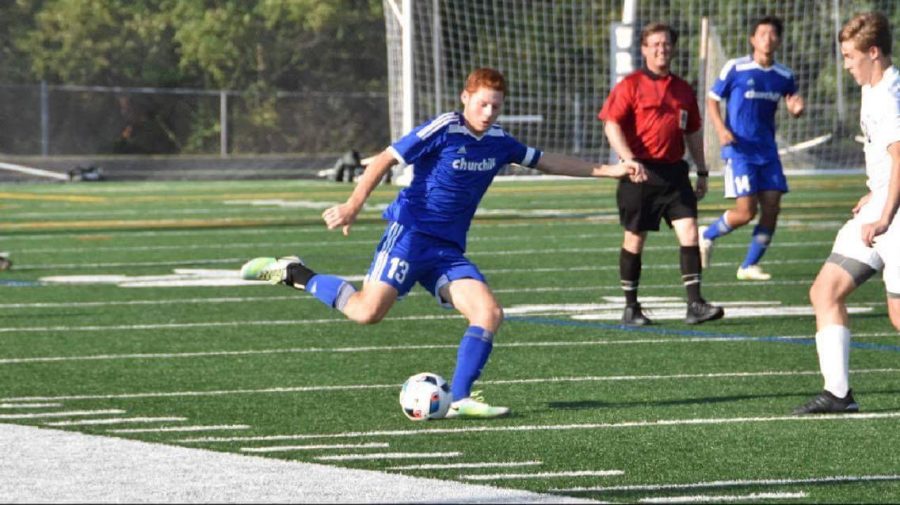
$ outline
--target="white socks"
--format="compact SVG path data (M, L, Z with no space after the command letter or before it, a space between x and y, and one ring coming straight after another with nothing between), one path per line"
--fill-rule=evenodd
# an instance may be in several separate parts
M816 344L821 373L824 378L824 389L828 391L837 397L845 398L849 390L849 369L850 331L847 327L839 325L830 325L816 333Z

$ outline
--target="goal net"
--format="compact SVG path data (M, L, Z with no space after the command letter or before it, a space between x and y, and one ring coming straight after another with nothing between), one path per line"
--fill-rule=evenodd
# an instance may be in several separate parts
M781 105L777 119L779 145L786 168L853 168L863 166L862 146L854 139L858 134L859 88L842 68L835 37L839 27L857 11L876 9L887 14L895 26L900 26L900 4L894 0L867 1L823 0L617 0L534 0L526 3L516 0L384 0L389 66L391 137L398 138L405 130L439 113L460 108L459 92L469 71L480 66L496 67L506 75L509 89L501 124L521 141L548 151L564 152L591 160L607 160L611 154L597 115L622 63L613 51L618 43L613 27L627 21L634 27L629 56L634 67L640 66L637 36L642 25L657 20L671 24L680 34L672 69L696 88L703 110L706 93L726 61L749 53L748 31L753 20L764 15L777 15L785 21L782 45L775 59L793 69L806 104L806 113L799 119L789 118ZM707 159L712 169L718 166L719 155L714 132L706 120ZM702 33L708 33L707 58L700 58ZM702 30L703 19L707 18L709 30Z

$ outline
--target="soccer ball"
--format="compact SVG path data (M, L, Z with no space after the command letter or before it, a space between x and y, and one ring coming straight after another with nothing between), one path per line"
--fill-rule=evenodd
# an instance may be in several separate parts
M449 410L452 400L449 386L445 380L440 376L432 373L424 372L409 377L400 390L399 400L403 412L410 420L419 421L443 418Z

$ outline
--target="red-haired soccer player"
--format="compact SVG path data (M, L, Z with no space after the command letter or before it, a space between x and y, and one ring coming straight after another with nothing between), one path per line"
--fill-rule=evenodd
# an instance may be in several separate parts
M416 283L421 284L444 307L457 309L469 322L458 348L456 368L451 383L454 401L447 417L491 418L506 415L510 409L490 405L472 394L472 385L479 376L491 352L494 338L503 320L503 311L479 269L464 255L468 230L479 202L498 171L507 164L515 163L550 173L574 176L627 178L637 182L644 180L643 168L634 163L597 166L576 158L548 153L523 145L495 124L504 102L506 87L504 76L495 69L478 68L469 75L461 95L463 111L442 114L417 127L382 152L370 163L347 201L324 211L323 217L329 229L341 228L346 236L370 194L389 169L397 163L414 165L414 177L409 187L403 189L382 215L388 224L360 291L339 277L314 273L296 256L280 258L269 257L252 259L242 267L242 276L247 279L267 280L305 290L360 324L372 324L382 320L397 300L407 294Z

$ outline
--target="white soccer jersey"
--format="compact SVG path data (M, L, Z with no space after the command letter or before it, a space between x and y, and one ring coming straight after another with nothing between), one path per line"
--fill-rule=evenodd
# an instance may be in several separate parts
M895 66L891 66L884 72L882 80L874 86L866 85L862 87L862 99L860 113L860 123L865 139L864 151L866 163L867 185L873 193L883 192L888 188L891 172L891 158L887 150L889 145L900 141L900 73Z
M887 149L892 144L900 141L900 72L892 65L885 72L881 81L874 86L863 86L860 116L861 127L866 138L864 150L866 161L867 185L871 192L871 197L855 216L844 225L836 237L832 253L867 264L877 271L881 270L887 293L900 296L900 240L900 211L896 214L888 230L876 238L873 247L866 246L862 239L862 226L877 220L881 217L887 199L892 166L892 161Z

